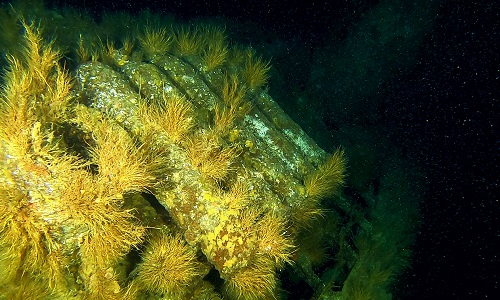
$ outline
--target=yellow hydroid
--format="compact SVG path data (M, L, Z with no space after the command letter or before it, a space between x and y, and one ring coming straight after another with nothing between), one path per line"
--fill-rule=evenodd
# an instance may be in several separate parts
M231 169L231 165L234 159L238 156L240 152L239 148L235 147L221 146L218 135L213 132L202 132L191 138L187 141L186 146L189 158L194 167L196 167L203 175L216 180L223 180Z
M207 48L203 53L203 60L207 71L210 71L222 65L226 60L227 55L228 51L227 46L224 44L210 44Z
M343 149L339 148L335 152L328 160L317 169L305 178L304 183L303 193L306 197L305 201L299 203L292 208L292 215L294 222L295 230L301 227L306 227L310 225L310 221L323 214L323 210L320 205L320 201L324 198L333 196L344 182L346 164L346 160Z
M164 102L161 106L161 109L164 113L163 121L159 123L161 127L175 143L180 143L184 138L192 129L194 125L194 113L193 106L184 98L175 96L167 98L164 94L163 96Z
M37 280L44 280L47 284L47 290L53 290L64 285L63 266L68 264L68 260L62 253L63 246L56 236L57 226L53 217L52 205L58 204L60 187L55 179L61 172L70 171L78 164L76 159L60 154L46 123L66 119L65 107L71 99L69 95L69 76L57 64L57 60L60 56L59 52L53 49L51 44L43 43L38 27L23 23L25 32L21 59L8 57L9 67L5 75L5 84L1 95L3 102L0 107L0 171L0 196L2 200L0 204L0 259L4 268L0 272L0 287L3 288L14 282L30 284Z
M149 291L158 292L174 295L181 295L186 292L186 288L202 275L201 265L196 259L196 250L185 243L181 235L170 235L162 233L156 233L151 239L143 254L143 259L138 268L138 274L136 279L140 287Z
M230 190L222 196L223 202L227 207L228 209L233 210L233 209L238 210L245 208L248 204L249 199L250 187L245 183L241 181L236 181L238 182L234 183Z
M232 129L237 118L245 115L251 110L251 104L244 99L247 90L243 87L241 85L237 76L225 77L221 96L223 104L217 104L215 107L214 130L218 135L223 136L227 134Z
M69 74L55 63L61 58L61 53L53 47L53 43L43 43L39 27L23 23L25 31L24 38L24 43L20 58L8 56L8 68L5 74L5 84L2 89L2 98L9 104L7 120L16 121L17 124L5 124L9 127L19 125L28 125L21 123L31 120L36 116L41 122L54 122L66 118L66 109L71 99L69 93L71 86L71 82Z
M88 61L91 59L91 55L84 39L82 35L80 34L78 42L78 46L75 51L79 63L83 63Z
M70 105L71 77L56 63L60 55L50 44L44 44L37 26L24 24L26 45L21 59L10 57L2 97L4 102L0 109L0 171L0 195L3 200L0 206L0 265L8 267L0 272L0 288L8 286L14 282L28 285L34 281L45 282L50 293L70 288L67 280L69 269L78 274L91 299L110 299L119 297L120 288L115 277L113 267L117 260L128 252L132 246L142 241L146 229L134 221L131 211L121 208L124 193L143 190L150 186L154 178L150 174L151 167L140 148L132 140L124 130L101 118L92 126L92 161L88 162L64 152L65 148L54 139L53 126L63 122L74 123L78 118L70 120L69 115L76 112ZM91 172L90 165L95 166L95 172Z
M164 134L173 142L179 144L185 141L186 137L192 130L195 124L194 112L192 104L182 97L176 96L167 97L164 93L161 102L151 105L141 104L139 114L145 121L147 134L157 135L158 134Z
M176 37L176 42L177 50L180 55L186 55L186 56L198 54L201 50L204 43L203 35L198 28L181 27L177 32Z
M148 58L152 58L156 55L161 55L166 53L169 49L172 42L172 35L168 34L165 28L158 29L146 28L142 36L139 37L139 42L144 52Z
M251 90L254 90L261 87L266 84L269 77L268 74L270 67L269 62L263 61L261 57L256 57L253 51L250 48L247 52L245 64L242 73L243 78L246 83Z
M336 193L338 189L344 182L346 162L343 149L337 149L333 155L322 165L314 172L308 176L306 178L304 183L306 191L308 197L316 199L320 199L332 196Z
M275 271L272 262L265 258L261 257L248 266L234 274L225 282L225 291L230 299L254 300L265 299L276 299L274 295L277 282Z
M203 63L204 61L206 71L210 71L216 68L221 65L226 61L228 50L225 33L223 28L211 27L212 26L204 28L202 34L205 40L204 42L207 46L202 55Z
M117 129L111 134L106 134L97 140L98 144L91 150L92 160L98 167L98 181L108 183L109 194L139 191L143 191L152 186L155 179L148 158L137 146L128 135L125 131Z
M259 253L267 255L276 262L276 267L280 269L284 266L285 263L292 263L291 256L295 248L295 247L287 230L287 222L284 217L275 213L268 213L257 223L258 233L258 249Z

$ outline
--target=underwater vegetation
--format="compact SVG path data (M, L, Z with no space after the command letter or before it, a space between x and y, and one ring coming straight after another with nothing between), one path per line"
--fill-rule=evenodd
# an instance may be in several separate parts
M396 200L407 191L396 181L403 177L392 173L380 186L386 194L365 192L369 208L361 208L341 191L346 181L347 158L343 147L331 154L326 153L289 118L264 90L270 65L251 50L230 46L224 28L205 24L194 26L141 21L145 26L114 40L111 20L130 20L126 15L115 15L98 25L87 17L73 12L72 31L59 40L45 34L69 29L44 22L44 12L2 7L0 13L8 17L3 31L8 41L18 40L21 46L10 46L2 84L0 114L0 299L279 299L287 297L280 286L280 273L290 269L313 290L315 299L389 299L391 285L408 261L411 254L406 250L411 244L411 224L386 231L401 220L393 218L402 206ZM336 254L333 267L320 278L313 268L322 263L302 241L306 235L322 250L325 239L333 241ZM336 214L323 207L325 200L335 201ZM101 26L103 35L93 35L80 29L95 30ZM316 229L317 224L326 224L330 222L324 229Z

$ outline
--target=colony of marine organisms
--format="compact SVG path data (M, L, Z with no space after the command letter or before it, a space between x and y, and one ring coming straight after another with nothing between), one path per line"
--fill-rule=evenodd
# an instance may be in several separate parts
M321 211L319 200L333 194L343 182L344 158L340 150L330 158L287 116L262 88L267 79L268 65L251 50L230 50L222 30L214 27L192 28L183 27L176 31L148 28L135 39L125 41L119 50L110 42L98 51L85 48L85 42L80 40L76 52L81 61L74 71L74 79L58 62L62 56L53 43L44 41L39 27L22 21L24 30L23 47L18 55L9 56L2 97L0 133L2 173L0 191L4 200L0 205L1 259L1 288L6 297L51 298L133 299L148 295L183 299L219 297L211 283L203 278L213 268L225 282L219 292L236 299L279 298L276 271L293 262L296 233ZM140 263L133 263L128 255L139 246ZM150 207L153 201L167 210L162 217Z
M82 16L58 18L57 14L32 5L22 8L37 10L46 31L59 33L56 41L44 38L38 22L28 22L11 11L0 8L1 24L0 45L8 45L9 51L1 95L0 126L0 299L221 299L283 299L277 271L290 269L313 290L315 299L391 299L390 284L409 260L412 223L399 217L403 211L413 215L407 186L412 182L393 169L380 179L379 191L363 191L364 207L342 193L346 160L342 148L329 156L287 116L265 90L270 65L252 50L230 45L223 29L212 25L182 26L153 21L128 32L126 37L113 38L113 32L123 32L123 28L105 29L105 24L132 23L131 17L123 14L105 16L100 26ZM329 245L333 259L322 259L324 239L334 240ZM320 276L314 269L322 261L331 263ZM324 210L322 200L332 198L330 211ZM57 45L72 51L63 55ZM157 16L145 13L146 17L157 20Z

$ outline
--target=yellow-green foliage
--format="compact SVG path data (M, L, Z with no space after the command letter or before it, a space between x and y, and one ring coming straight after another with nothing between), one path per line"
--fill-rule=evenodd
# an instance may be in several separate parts
M225 105L229 107L233 107L236 109L240 108L240 106L244 105L248 105L248 102L244 102L244 98L247 92L245 88L240 85L238 77L234 75L230 77L227 76L225 77L221 97ZM246 112L242 113L245 114Z
M61 255L61 248L52 232L50 223L43 221L49 211L39 210L39 206L52 207L53 198L43 199L44 189L52 188L50 183L44 188L39 185L44 182L43 178L48 178L54 173L67 171L73 165L78 165L77 159L58 155L51 140L51 135L43 132L42 122L53 121L64 116L63 106L70 101L66 91L70 88L59 86L63 84L69 85L66 74L53 62L59 57L59 52L52 49L51 45L43 44L37 26L24 24L25 30L25 44L22 61L13 57L9 57L10 67L5 78L6 82L1 96L3 101L0 111L0 152L2 156L11 158L0 162L3 175L0 179L0 189L2 196L0 207L0 229L2 238L0 242L0 258L6 261L9 267L3 270L1 286L12 281L22 280L31 281L27 276L46 278L51 289L63 283L62 270L66 258ZM54 167L46 163L51 160L57 163Z
M320 200L334 195L344 183L346 161L343 149L337 149L319 168L305 177L304 184L304 188L303 192L308 200L303 202L298 205L293 207L293 217L297 228L310 226L310 221L323 214L323 209L320 205Z
M214 27L206 27L202 33L205 39L204 43L208 46L204 51L202 57L205 65L206 71L210 71L222 65L225 61L228 53L228 49L226 41L226 37L223 29Z
M242 76L245 82L250 89L254 90L261 87L266 84L269 77L268 74L270 67L269 62L265 62L259 57L255 57L253 50L249 49L246 53L245 63L244 67L242 71Z
M226 135L233 127L234 123L238 117L241 117L247 114L251 108L251 103L245 100L246 90L239 82L237 76L232 76L231 78L227 77L225 78L221 97L224 103L215 105L215 116L214 120L216 133L222 136Z
M345 168L346 162L343 149L338 149L325 163L318 168L318 170L307 176L304 183L306 190L307 196L313 199L321 199L332 196L336 193L341 185L344 184Z
M154 176L148 173L151 169L144 157L124 131L120 131L109 123L96 127L102 131L95 131L92 163L97 166L97 173L93 174L87 168L88 164L81 159L65 153L63 146L54 140L53 125L59 122L70 122L69 115L73 113L69 91L71 87L68 74L58 66L59 52L53 49L52 43L44 44L38 27L24 23L25 33L25 45L21 59L10 57L2 95L3 102L0 108L0 139L1 167L0 188L2 199L0 206L0 258L4 267L0 273L0 289L11 286L16 282L46 282L47 294L66 289L66 284L75 284L65 280L71 268L78 268L71 256L75 250L81 262L79 273L90 297L94 299L109 299L118 297L120 289L115 277L113 267L117 259L127 253L131 247L142 241L145 229L134 221L131 211L120 208L124 193L143 190L151 185ZM67 240L66 232L72 232L78 240Z
M27 106L31 106L34 112L27 112L35 115L43 121L57 121L65 116L65 111L71 98L68 93L71 88L69 74L54 63L61 58L61 53L53 47L53 43L43 43L41 35L38 28L33 25L24 24L25 31L23 48L21 59L9 55L9 69L6 74L5 79L5 85L3 91L3 97L8 100L10 105L21 108L20 111L27 110ZM43 97L43 102L39 99Z
M0 161L1 174L0 183L2 203L0 203L0 229L2 238L0 242L0 257L8 267L3 268L0 285L20 280L28 283L40 277L47 280L51 288L59 288L63 281L63 265L67 263L67 258L62 255L62 248L54 235L51 223L44 221L58 204L58 198L44 196L46 189L55 190L57 184L50 176L63 176L79 165L78 158L60 155L53 141L52 134L45 131L45 123L55 121L65 117L66 106L70 100L68 93L70 87L67 74L56 65L52 59L58 58L59 54L48 45L42 44L38 29L34 25L25 25L25 33L26 44L22 61L13 57L9 57L10 67L6 74L2 98L3 102L0 108L0 153L9 159ZM65 188L60 185L56 188Z
M145 188L152 187L155 179L152 175L152 170L148 170L148 159L136 146L130 138L125 132L116 130L113 134L107 134L96 139L98 143L96 147L92 149L92 162L99 166L98 181L104 183L109 186L109 194L136 191L144 191Z
M150 28L146 28L143 34L139 37L139 41L142 49L148 58L152 58L156 55L161 55L167 53L173 40L173 36L164 28L156 29Z
M196 250L186 244L180 235L171 235L159 232L154 234L144 252L142 257L142 261L139 265L137 274L136 283L139 287L149 291L178 296L189 292L189 286L193 286L194 281L199 279L203 272L201 265L196 259Z
M220 300L222 299L220 295L214 291L214 287L208 282L203 280L199 282L192 294L191 299L196 300L194 299L205 300Z
M14 283L9 285L8 288L0 288L0 299L9 299L20 300L24 299L37 300L68 299L68 295L62 292L54 291L47 288L47 283L24 276L22 278L18 278ZM11 267L9 264L2 264L6 261L0 261L0 270L4 270ZM1 277L0 282L5 282Z
M77 58L80 63L86 62L90 60L91 56L88 46L86 45L82 35L80 35L78 41L78 48L77 46L76 52Z
M60 53L54 50L50 44L41 44L41 36L36 33L37 28L26 26L25 41L25 49L22 50L23 56L20 60L14 57L9 57L10 69L6 76L6 80L7 84L4 90L5 96L12 102L17 100L9 98L14 96L16 92L23 97L28 96L27 93L31 93L29 96L36 97L36 93L42 93L51 88L48 81L49 73L54 69L53 61L57 61L60 57ZM35 103L33 99L28 99ZM31 104L36 106L36 103Z
M185 99L178 96L167 97L164 93L162 96L162 103L154 104L150 106L142 105L140 113L148 124L148 128L154 133L158 133L160 132L166 134L173 142L178 144L184 141L187 136L192 130L195 124L194 114L192 104Z
M225 291L230 299L255 300L264 299L275 299L277 280L273 267L273 262L266 258L260 258L247 267L241 270L225 282Z
M234 159L239 155L240 151L238 147L232 146L225 146L221 145L219 135L213 132L203 132L188 139L186 144L187 152L192 164L204 175L215 180L221 180L225 178L229 171L231 171L231 165Z
M244 208L248 205L249 197L249 186L241 181L238 181L232 185L230 191L220 196L223 202L229 210L239 210Z
M293 252L295 247L287 231L287 223L284 217L271 212L266 214L257 224L258 230L258 248L259 253L266 255L273 259L279 269L283 267L285 263L291 263L292 261L290 257Z
M200 53L204 44L204 40L203 35L199 28L180 27L176 33L176 37L175 41L176 49L180 55L184 55L186 56L198 54Z
M134 40L132 40L130 36L126 36L126 37L122 39L122 50L124 55L128 57L129 56L130 56L134 47Z
M0 295L16 299L56 298L117 299L167 298L219 299L215 290L222 290L229 299L279 299L277 271L289 263L304 271L301 275L318 294L334 286L338 299L383 299L395 277L407 262L409 241L403 237L413 224L397 221L399 199L390 198L405 183L388 177L381 182L380 195L373 195L366 211L359 211L344 194L333 210L336 222L308 222L323 212L321 200L335 195L344 183L346 163L343 149L339 149L314 171L310 171L325 154L296 127L265 93L256 92L268 79L269 64L250 50L230 50L223 29L212 27L182 27L176 34L168 32L165 21L156 20L153 27L140 22L137 27L142 36L130 31L124 40L116 23L131 23L130 15L106 15L101 34L95 22L88 36L77 34L75 29L89 21L82 17L64 43L83 64L77 67L74 88L70 75L58 62L63 57L55 41L44 42L38 27L21 22L23 33L20 55L7 57L8 67L5 73L0 116ZM336 233L317 232L301 243L311 243L306 252L295 244L304 225L327 226ZM333 260L327 256L335 250L334 269L320 276L312 267ZM210 268L218 272L224 284L205 276ZM0 16L5 24L13 22L13 16L2 8ZM171 229L160 231L148 236L146 225ZM139 195L143 201L140 206L126 201ZM16 39L13 32L4 32L4 39ZM58 19L53 19L52 32L57 32ZM321 247L329 237L328 252Z
M30 199L26 196L14 190L4 183L2 184L0 195L2 196L3 202L0 208L0 233L2 237L0 243L0 257L2 268L0 272L0 286L6 285L10 286L19 281L23 281L29 283L41 278L47 280L47 284L52 288L59 288L63 281L61 264L67 263L60 253L61 249L49 232L49 224L44 223L32 208L30 208ZM0 294L3 293L4 288L0 287ZM43 290L47 290L47 286L44 287Z

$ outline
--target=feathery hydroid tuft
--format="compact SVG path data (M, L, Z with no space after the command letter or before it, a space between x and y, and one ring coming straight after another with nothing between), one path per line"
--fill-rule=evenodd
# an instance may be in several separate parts
M256 300L263 299L275 299L274 295L277 283L277 280L272 261L266 258L260 257L248 266L234 274L225 282L225 293L232 299Z
M177 50L180 55L184 55L186 56L199 54L201 50L204 43L203 35L199 28L180 27L176 33L176 42Z
M196 251L184 242L182 236L176 235L170 235L162 233L155 233L151 239L143 254L143 260L138 267L138 274L136 279L140 286L150 291L176 295L181 295L186 292L185 288L192 284L202 273L200 266L202 265L196 259Z
M191 162L203 175L216 180L223 180L231 169L231 165L234 159L239 155L240 151L238 147L224 146L220 145L219 136L215 133L210 131L208 132L202 132L189 139L186 144L187 152Z
M266 255L273 259L278 269L281 269L285 263L292 263L291 256L295 248L295 247L287 230L287 222L283 216L271 212L264 215L264 217L257 223L258 237L258 249L259 253Z
M165 28L158 29L146 28L144 33L139 38L139 42L141 46L147 57L147 58L151 58L157 55L161 55L165 54L170 48L170 46L173 40L172 35L168 34Z
M344 182L346 162L343 149L337 149L331 157L313 173L306 177L304 184L306 189L307 196L311 198L320 199L334 195L338 189Z
M246 59L244 67L242 71L242 75L244 80L250 89L254 90L261 87L266 84L269 77L268 73L270 69L270 62L265 62L259 57L255 57L254 51L250 48L246 53Z

